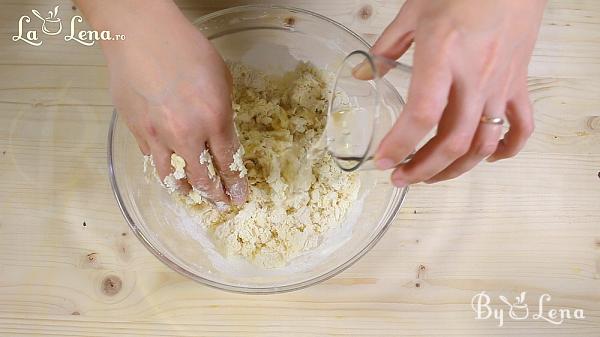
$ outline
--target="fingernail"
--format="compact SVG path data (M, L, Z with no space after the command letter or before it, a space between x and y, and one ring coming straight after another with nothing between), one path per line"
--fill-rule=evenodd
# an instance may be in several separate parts
M369 62L365 60L356 66L352 69L352 75L356 78L360 80L369 80L374 78L374 73L370 63Z
M377 168L381 170L385 170L393 168L395 166L395 162L391 159L387 158L384 158L376 160L375 164Z
M229 195L234 204L239 205L243 204L245 202L246 196L247 191L246 184L242 182L236 182L238 183L234 183L226 193L228 195Z
M498 159L493 156L489 156L491 157L486 158L486 161L491 163L497 161Z
M236 198L232 198L234 199L232 200L234 204L239 206L243 204L244 204L245 200L245 198L243 197L234 197Z
M407 186L407 184L403 179L399 178L395 178L393 179L393 183L396 187L400 188L404 188L403 187Z

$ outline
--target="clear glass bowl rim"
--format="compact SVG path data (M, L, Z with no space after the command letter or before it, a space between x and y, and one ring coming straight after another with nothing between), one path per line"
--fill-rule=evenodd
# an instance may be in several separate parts
M119 188L114 171L113 155L114 137L114 132L118 119L118 112L114 108L109 127L107 153L108 171L111 187L119 208L133 233L146 248L159 260L174 271L195 281L214 288L236 293L255 294L270 294L288 292L301 289L320 283L337 275L351 266L375 246L387 231L401 207L408 191L408 187L403 188L399 193L394 194L393 198L398 200L392 200L394 206L387 221L375 237L357 253L349 259L335 268L325 273L307 280L275 287L248 287L226 284L214 281L195 274L183 268L156 249L140 230L127 209ZM251 10L261 10L278 9L305 14L322 20L334 25L352 35L364 45L368 51L371 46L364 39L340 23L315 12L290 6L270 5L243 5L229 8L214 12L196 19L194 23L205 21L222 15Z

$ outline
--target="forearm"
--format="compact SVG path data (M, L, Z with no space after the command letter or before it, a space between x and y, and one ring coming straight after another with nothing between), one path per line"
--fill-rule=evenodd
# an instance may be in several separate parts
M100 44L107 55L122 49L137 48L144 48L149 52L158 52L158 50L152 50L153 46L161 46L168 48L169 40L177 39L178 35L190 33L190 24L172 0L74 0L92 28L99 31L108 30L115 34L122 34L126 36L126 43L111 43L111 41L104 41ZM149 45L149 41L157 42Z
M144 25L148 23L158 24L163 21L170 21L170 18L180 13L173 1L169 0L74 0L74 1L92 27L99 30L129 27L136 25Z

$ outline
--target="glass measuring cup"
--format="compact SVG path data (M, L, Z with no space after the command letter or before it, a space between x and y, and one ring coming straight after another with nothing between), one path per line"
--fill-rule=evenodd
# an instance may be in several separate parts
M344 171L353 171L359 169L375 169L373 158L378 145L391 128L404 107L411 73L411 67L395 61L360 50L355 50L346 56L342 63L337 69L336 76L330 95L326 125L321 144L332 156L337 165Z

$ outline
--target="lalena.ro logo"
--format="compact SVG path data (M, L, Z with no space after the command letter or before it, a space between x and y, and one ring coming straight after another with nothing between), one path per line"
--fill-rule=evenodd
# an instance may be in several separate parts
M59 15L59 6L55 6L53 10L48 11L47 16L43 15L36 9L31 10L33 17L26 15L22 16L18 22L18 35L12 36L12 40L16 42L23 42L33 46L39 46L43 44L39 32L49 36L58 35L63 31L63 23ZM114 35L109 31L82 30L77 26L83 22L83 17L76 15L71 18L68 33L64 37L65 42L74 41L86 46L90 46L94 45L96 41L121 41L125 40L125 35L119 34Z

